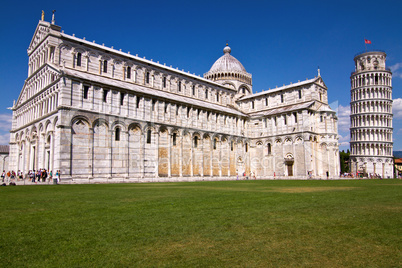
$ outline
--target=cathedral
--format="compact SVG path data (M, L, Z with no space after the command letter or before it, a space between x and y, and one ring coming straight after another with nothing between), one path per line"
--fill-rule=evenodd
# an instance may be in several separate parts
M13 105L13 118L10 139L10 170L21 170L24 174L36 169L60 170L62 181L94 181L98 180L117 181L182 181L240 179L246 177L261 179L301 179L338 178L340 169L336 112L328 105L327 88L319 72L317 77L256 93L252 90L252 76L232 54L231 48L227 45L223 50L223 54L202 77L143 58L66 34L54 21L48 23L42 15L28 49L28 76L17 100Z

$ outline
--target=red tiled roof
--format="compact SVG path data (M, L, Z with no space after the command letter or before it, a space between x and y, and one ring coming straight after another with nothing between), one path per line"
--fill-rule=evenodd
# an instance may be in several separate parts
M402 158L398 159L395 159L394 163L397 164L402 164Z

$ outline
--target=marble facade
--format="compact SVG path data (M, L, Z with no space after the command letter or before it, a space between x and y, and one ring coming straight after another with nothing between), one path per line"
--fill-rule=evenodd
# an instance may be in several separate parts
M231 55L231 49L226 45L223 57L218 59L203 78L162 64L97 44L62 32L60 26L40 20L28 50L29 60L28 76L18 99L13 106L13 119L10 142L10 168L25 172L35 169L61 170L63 179L127 179L136 178L140 181L155 178L168 180L214 178L236 179L238 175L253 175L262 179L282 178L297 179L339 177L338 129L336 113L328 106L327 89L321 76L284 86L253 94L252 78L240 62Z

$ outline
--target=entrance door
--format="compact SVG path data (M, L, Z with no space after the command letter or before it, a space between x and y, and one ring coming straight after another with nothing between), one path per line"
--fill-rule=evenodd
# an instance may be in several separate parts
M288 176L293 176L293 163L290 164L289 162L287 165Z

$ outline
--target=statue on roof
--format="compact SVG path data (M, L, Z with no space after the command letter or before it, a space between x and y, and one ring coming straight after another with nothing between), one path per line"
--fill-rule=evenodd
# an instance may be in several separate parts
M42 10L41 19L43 22L44 20L45 12Z
M56 23L55 18L55 14L53 14L57 11L55 10L53 10L52 13L52 22L50 23L55 24Z

